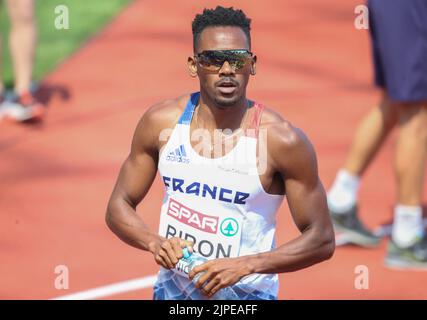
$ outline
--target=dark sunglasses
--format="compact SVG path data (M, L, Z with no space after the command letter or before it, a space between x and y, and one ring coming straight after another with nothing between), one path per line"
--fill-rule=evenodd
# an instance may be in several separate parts
M199 53L195 55L196 61L204 70L216 72L220 70L226 60L234 70L239 70L244 68L248 63L252 61L253 53L247 50L243 49L238 49L234 50L206 50Z

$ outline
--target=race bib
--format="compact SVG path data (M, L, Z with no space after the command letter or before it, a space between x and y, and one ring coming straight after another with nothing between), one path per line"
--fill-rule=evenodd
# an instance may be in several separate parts
M221 208L221 212L202 212L189 207L169 197L166 203L163 204L160 221L159 234L166 238L178 237L182 239L194 242L194 251L208 259L235 257L239 256L242 224L243 220L241 216L229 209Z

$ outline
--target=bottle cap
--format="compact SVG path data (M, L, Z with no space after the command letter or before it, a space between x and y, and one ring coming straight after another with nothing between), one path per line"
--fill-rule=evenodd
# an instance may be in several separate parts
M187 259L191 256L191 253L189 252L187 247L186 247L184 248L183 249L183 256L186 260Z

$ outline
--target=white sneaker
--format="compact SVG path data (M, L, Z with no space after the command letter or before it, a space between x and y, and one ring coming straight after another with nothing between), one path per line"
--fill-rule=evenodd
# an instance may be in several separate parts
M25 94L18 99L11 101L4 100L0 105L0 120L8 119L19 122L22 122L34 119L41 119L45 113L45 109L43 105L38 102L31 94Z

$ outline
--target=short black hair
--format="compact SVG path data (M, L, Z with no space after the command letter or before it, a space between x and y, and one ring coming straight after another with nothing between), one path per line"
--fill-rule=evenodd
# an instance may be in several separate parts
M214 9L204 9L202 14L197 14L194 19L192 23L193 41L193 47L195 51L200 35L204 29L208 27L225 26L235 26L241 28L247 36L248 42L250 47L251 43L250 30L251 19L248 18L242 10L238 9L234 9L233 7L225 8L221 6L218 6Z

